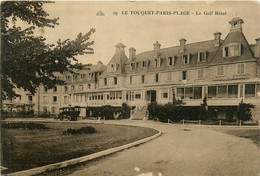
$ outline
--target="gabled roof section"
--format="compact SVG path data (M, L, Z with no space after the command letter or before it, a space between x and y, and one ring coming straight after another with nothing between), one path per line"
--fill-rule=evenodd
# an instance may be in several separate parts
M101 76L110 75L116 75L125 73L124 64L125 66L125 64L128 60L127 55L126 57L125 53L121 52L116 52L106 67L104 71ZM116 71L112 72L109 72L109 69L111 64L114 64L116 67Z
M244 35L241 31L234 31L236 32L231 32L226 36L225 40L224 40L216 53L216 55L212 58L211 62L212 64L217 63L227 63L231 62L238 61L246 60L255 58L253 53L251 49L249 44ZM223 47L224 47L229 44L231 44L232 43L240 43L241 45L241 55L239 56L232 57L228 57L224 58L223 55Z

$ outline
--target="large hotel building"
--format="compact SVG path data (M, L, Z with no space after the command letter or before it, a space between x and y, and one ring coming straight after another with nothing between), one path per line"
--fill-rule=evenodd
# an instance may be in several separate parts
M158 41L154 42L152 51L142 52L136 55L136 49L131 47L129 50L129 56L125 56L125 46L121 43L115 44L115 54L106 66L100 62L95 65L85 65L86 69L77 71L78 74L69 74L58 75L60 79L66 80L67 84L63 86L58 86L50 91L42 85L35 95L20 91L21 97L11 101L4 101L4 109L12 110L19 105L24 105L28 109L32 109L35 113L42 112L49 112L53 114L57 114L60 107L71 107L78 106L83 107L81 110L81 115L85 116L87 107L97 107L105 105L120 106L125 102L134 108L145 109L148 103L156 101L161 104L164 104L172 101L174 95L177 99L181 99L185 102L185 106L200 106L204 97L207 97L207 101L209 108L220 107L238 106L241 101L255 105L253 112L253 119L260 120L260 38L256 39L256 43L249 44L242 31L243 20L237 17L230 21L230 31L225 38L221 38L221 32L215 32L211 39L195 43L188 43L184 38L180 39L180 45L167 48L162 48ZM218 118L225 118L225 112L220 109L218 112Z

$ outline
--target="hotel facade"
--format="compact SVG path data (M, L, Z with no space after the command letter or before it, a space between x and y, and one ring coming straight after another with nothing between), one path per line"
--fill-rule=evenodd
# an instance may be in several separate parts
M115 44L115 54L106 66L100 62L95 65L85 65L85 69L77 71L77 74L70 74L56 75L61 79L65 80L67 84L63 86L58 86L52 90L49 90L42 85L34 96L23 92L21 97L11 101L5 101L3 107L9 110L13 108L15 104L25 104L28 109L32 109L35 113L44 112L49 112L52 114L57 114L60 107L71 107L78 106L82 107L81 111L81 116L85 116L87 107L99 107L104 105L119 106L125 103L134 108L141 109L146 109L148 104L155 101L161 104L165 104L172 101L173 96L184 101L186 106L200 106L204 97L207 97L208 108L237 106L241 101L255 105L255 107L252 111L254 120L260 120L260 114L260 38L256 39L256 43L252 44L248 43L242 31L243 20L237 17L229 21L230 27L230 31L226 37L222 39L221 32L215 32L211 39L195 43L188 43L184 38L180 39L180 45L167 48L162 48L157 40L153 45L153 50L136 54L136 49L131 47L129 50L129 56L125 56L125 46L121 43ZM219 119L225 118L225 112L218 108L217 115Z

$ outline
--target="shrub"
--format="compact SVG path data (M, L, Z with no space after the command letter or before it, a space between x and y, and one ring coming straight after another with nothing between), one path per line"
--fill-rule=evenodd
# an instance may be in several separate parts
M149 115L148 119L155 119L157 116L157 102L152 102L148 105L147 110L149 111Z
M114 119L114 113L116 112L115 109L115 108L110 105L105 105L107 106L102 106L100 112L99 116L100 115L101 116L106 118L104 119Z
M122 108L120 108L121 114L119 117L121 119L125 119L130 118L130 108L131 110L130 106L129 106L125 103L123 103L122 106Z
M13 123L1 123L1 128L14 129L19 129L19 128L31 130L38 129L47 129L47 128L44 124L32 123L31 123L15 122Z
M96 131L94 127L90 126L85 126L87 127L83 127L78 129L74 129L70 128L63 132L64 135L71 134L83 134L92 133L96 133Z
M241 101L241 104L240 102L237 110L237 118L238 120L247 121L252 120L252 114L251 109L255 108L256 107L252 104L248 103L243 103L243 101Z

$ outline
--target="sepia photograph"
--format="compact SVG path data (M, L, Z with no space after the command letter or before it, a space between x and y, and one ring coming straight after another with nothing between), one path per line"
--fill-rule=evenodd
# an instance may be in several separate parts
M7 176L225 176L260 176L260 170L260 1L83 1L3 1L1 3L1 72L0 157L0 175Z

